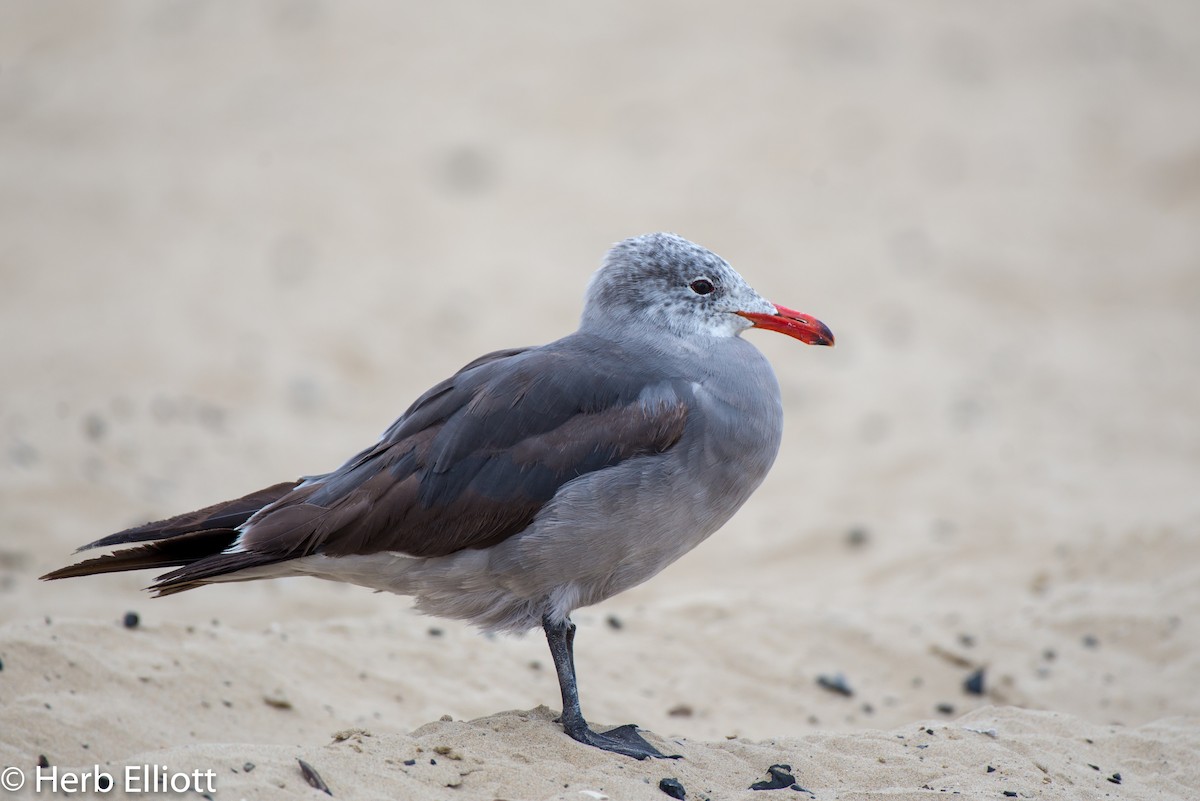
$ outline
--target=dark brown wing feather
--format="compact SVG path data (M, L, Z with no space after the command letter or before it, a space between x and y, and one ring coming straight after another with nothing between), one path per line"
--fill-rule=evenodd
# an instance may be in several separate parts
M629 355L565 339L552 348L517 352L466 370L429 393L390 428L380 442L328 475L314 478L281 501L257 514L244 529L242 549L286 559L318 552L332 556L391 551L426 557L446 555L466 548L487 548L526 528L544 504L568 481L635 457L666 451L681 438L688 414L686 385L631 371ZM647 386L662 384L653 401L642 400Z
M166 539L189 533L213 529L235 529L245 523L253 514L290 493L301 482L293 481L280 483L233 500L219 503L191 512L124 530L80 547L78 551L129 543Z
M629 459L666 451L680 439L687 421L691 389L686 382L632 368L633 360L607 343L575 335L543 348L499 351L478 359L420 397L378 442L330 473L295 484L281 484L240 499L101 539L88 547L138 542L151 543L55 571L46 579L145 567L178 566L152 587L161 594L182 591L230 573L316 553L334 556L390 551L428 557L493 545L523 530L565 482ZM236 551L225 551L241 533Z
M178 534L169 539L148 543L90 559L56 570L41 577L44 581L88 575L144 569L172 567L190 564L227 548L232 544L238 535L238 530L219 528Z
M94 574L185 565L229 547L240 534L237 529L255 513L291 492L300 482L294 481L280 483L233 500L212 505L199 510L131 528L102 538L77 549L77 553L89 549L136 543L148 543L139 547L120 550L113 554L90 559L65 567L42 576L43 581Z

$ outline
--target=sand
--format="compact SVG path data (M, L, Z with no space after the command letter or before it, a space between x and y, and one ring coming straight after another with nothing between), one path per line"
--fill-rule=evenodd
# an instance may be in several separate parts
M108 772L122 796L126 770L186 774L188 798L211 770L214 799L325 797L305 783L297 758L313 766L336 798L665 799L659 780L676 778L690 798L920 798L1189 799L1200 797L1200 147L1200 8L1187 0L1135 4L815 3L378 6L291 2L6 4L0 11L0 685L0 762L28 779L15 798L34 797L39 756L63 782ZM630 234L675 229L723 254L769 299L820 316L839 337L832 351L754 334L781 377L787 426L779 460L763 488L726 528L650 583L576 615L584 712L598 725L636 722L681 760L639 763L575 745L552 721L561 702L542 638L494 638L410 612L408 600L308 579L246 584L149 600L143 574L40 584L79 545L113 530L334 466L369 442L424 388L488 349L547 341L574 328L584 283L607 245ZM802 790L750 791L784 763Z

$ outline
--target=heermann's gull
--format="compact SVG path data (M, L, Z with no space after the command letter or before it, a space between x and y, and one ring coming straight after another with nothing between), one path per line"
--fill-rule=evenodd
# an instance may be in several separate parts
M638 758L665 756L641 737L632 723L601 734L589 728L581 712L574 667L572 610L599 602L650 578L720 528L760 485L776 456L781 441L782 409L777 380L762 353L738 335L752 326L778 331L810 344L832 345L835 339L823 322L762 299L720 256L675 235L659 233L626 240L614 246L589 283L579 331L544 346L503 350L480 357L422 395L375 443L330 473L280 484L187 514L113 534L79 549L138 544L52 572L45 580L146 568L177 568L159 576L150 589L162 596L213 583L305 574L413 596L421 612L466 620L490 631L522 631L542 625L556 666L563 702L562 726L571 737L589 745Z

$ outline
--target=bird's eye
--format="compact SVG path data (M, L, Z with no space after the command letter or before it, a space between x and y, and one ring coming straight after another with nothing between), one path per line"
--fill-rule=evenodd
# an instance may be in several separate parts
M700 295L706 295L714 291L715 288L713 284L710 280L704 278L700 278L691 282L689 286L694 292Z

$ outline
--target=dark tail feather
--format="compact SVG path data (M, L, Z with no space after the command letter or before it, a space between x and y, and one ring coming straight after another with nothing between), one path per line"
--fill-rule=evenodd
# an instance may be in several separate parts
M234 543L239 533L237 529L259 510L290 493L300 482L284 482L248 495L164 520L128 529L92 542L77 550L135 543L144 543L62 568L42 576L43 581L97 574L145 569L174 567L179 569L160 577L152 589L161 595L181 591L202 584L203 580L251 566L280 560L276 557L244 553L222 553Z
M162 520L127 529L92 542L79 548L77 552L95 548L139 542L163 540L195 532L214 529L233 529L244 524L255 512L289 494L300 482L295 481L280 483L236 499L215 504L196 511L186 513Z
M166 596L208 584L213 580L248 568L264 566L286 560L287 556L245 552L229 553L218 552L187 563L177 569L157 577L155 583L148 588L158 597Z
M238 535L237 530L224 528L180 534L169 539L137 546L90 559L58 569L41 577L43 581L97 574L156 568L177 567L189 564L221 552L232 544Z

